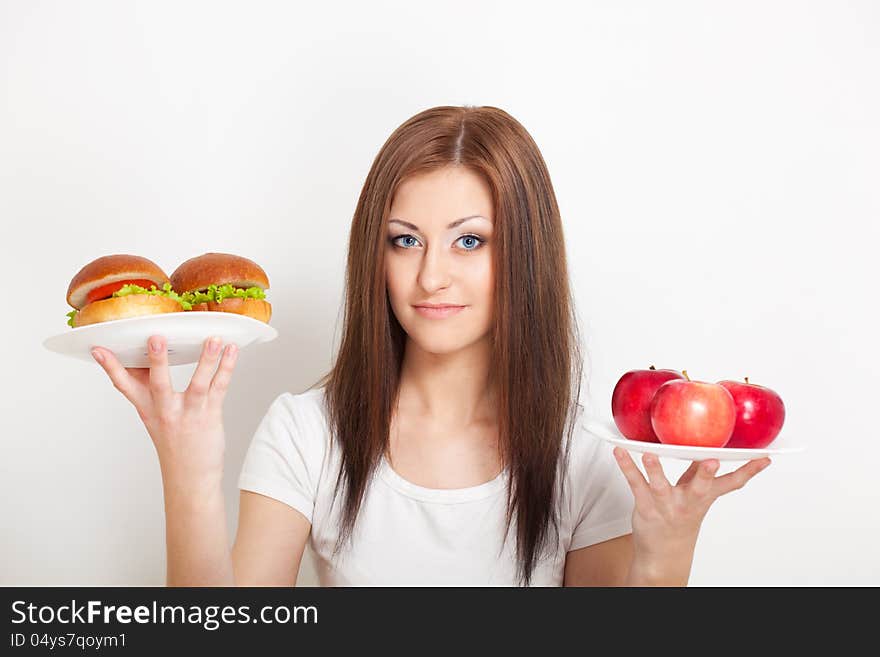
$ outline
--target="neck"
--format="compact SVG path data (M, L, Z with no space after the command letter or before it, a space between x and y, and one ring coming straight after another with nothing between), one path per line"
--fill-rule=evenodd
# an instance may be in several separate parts
M447 354L433 354L422 349L411 340L407 340L401 372L399 404L429 421L435 420L447 424L452 423L463 426L485 422L495 423L494 406L495 396L490 375L491 342L489 336L455 352Z

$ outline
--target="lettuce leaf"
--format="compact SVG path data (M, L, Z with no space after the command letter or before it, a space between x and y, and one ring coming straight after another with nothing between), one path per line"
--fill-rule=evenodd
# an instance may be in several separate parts
M191 310L191 304L174 291L170 283L165 283L162 290L157 289L155 285L151 285L151 289L147 290L140 286L133 284L127 284L112 294L113 297L120 297L132 294L146 294L164 296L179 302L184 310Z
M207 291L200 291L188 292L181 295L183 300L193 305L205 302L220 302L226 298L236 297L243 298L266 299L265 291L259 287L251 287L246 289L233 287L231 284L225 284L220 286L213 284L209 286Z

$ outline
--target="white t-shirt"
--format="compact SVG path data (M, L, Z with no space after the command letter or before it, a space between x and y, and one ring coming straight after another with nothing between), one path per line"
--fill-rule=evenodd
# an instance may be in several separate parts
M458 489L430 489L409 482L396 473L384 457L368 487L355 525L352 544L332 556L339 530L343 499L341 492L330 512L334 488L341 461L339 447L331 442L321 387L296 394L284 392L272 402L256 431L244 460L237 487L276 499L301 512L311 523L310 544L321 586L397 585L402 586L517 586L515 514L503 553L499 554L504 536L507 469L493 480L477 486ZM560 518L560 539L554 557L539 561L532 575L532 586L562 586L566 552L630 533L634 500L630 489L611 452L611 446L597 438L579 421L573 436Z

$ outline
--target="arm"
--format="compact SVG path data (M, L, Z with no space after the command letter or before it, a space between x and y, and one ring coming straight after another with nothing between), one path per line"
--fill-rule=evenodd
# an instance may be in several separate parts
M235 583L240 586L295 586L306 543L312 526L303 514L282 502L254 492L242 490L240 494L239 522L236 538L232 550L232 559Z
M653 567L646 563L635 559L632 534L627 534L606 541L569 552L566 558L563 586L631 587L664 586L683 587L687 585L694 550L683 550L675 560L665 564L661 568Z
M626 586L635 587L657 586L668 587L686 587L688 583L694 552L693 548L680 551L676 556L660 566L653 567L646 563L637 559L632 562L626 582Z
M580 587L593 586L607 587L612 586L625 586L629 575L633 552L632 533L568 552L566 557L563 586L576 586Z
M247 491L241 491L238 528L235 541L231 551L228 545L224 498L219 484L196 496L189 489L185 494L166 487L167 586L295 586L302 556L311 526L307 519L298 511L274 499Z
M613 451L635 497L635 508L633 516L633 554L626 582L627 586L687 586L699 530L704 516L713 502L720 496L741 488L753 477L771 463L769 458L751 460L733 472L716 478L715 474L720 464L719 460L694 461L673 486L666 478L658 457L646 452L642 458L648 478L641 473L626 450L616 446Z
M165 342L161 335L150 338L150 368L124 368L111 351L96 347L92 353L111 378L115 387L134 405L157 450L162 476L166 518L167 586L229 586L235 584L294 584L310 526L304 515L281 502L253 493L242 492L236 541L231 551L228 544L224 494L221 487L225 438L222 420L222 404L236 360L235 344L220 354L219 347L211 349L212 340L206 340L197 368L185 393L175 392L171 382Z
M178 486L165 479L163 483L165 502L167 563L166 586L233 586L233 574L228 545L224 498L219 481L199 489L188 485Z

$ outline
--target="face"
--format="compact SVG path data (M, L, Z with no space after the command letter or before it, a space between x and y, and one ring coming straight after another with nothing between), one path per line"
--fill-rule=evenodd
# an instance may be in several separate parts
M387 227L386 260L386 283L393 311L410 340L425 351L436 354L450 353L487 339L491 335L493 291L492 247L493 209L491 190L483 178L465 167L453 166L411 176L402 182L393 198ZM453 308L430 309L422 306L453 304Z

